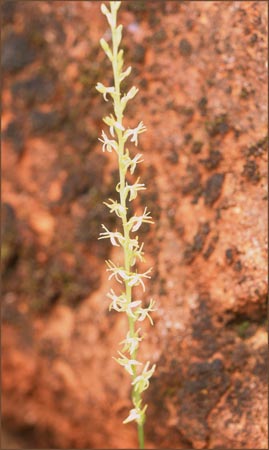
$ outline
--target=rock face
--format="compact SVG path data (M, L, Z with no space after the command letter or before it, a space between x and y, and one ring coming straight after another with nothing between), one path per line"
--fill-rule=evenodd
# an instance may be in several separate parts
M266 177L267 121L267 48L267 2L160 2L131 1L122 4L119 17L123 27L126 64L134 67L126 88L134 84L140 88L139 94L126 111L130 125L143 120L149 130L141 137L139 150L145 156L139 175L148 188L135 205L136 210L148 206L156 223L142 230L148 264L154 266L153 277L147 285L147 296L156 299L155 326L146 328L147 335L140 355L158 365L146 397L149 404L146 431L148 448L250 448L267 449L267 335L266 331L267 255ZM130 407L130 380L112 359L125 333L127 324L121 314L108 313L106 293L112 285L105 272L105 259L121 258L105 241L97 241L102 222L111 227L118 226L101 202L114 195L117 178L116 160L108 154L103 155L98 140L102 127L102 117L111 112L94 87L97 81L109 84L112 71L99 45L99 40L108 30L98 2L62 1L44 2L3 2L3 17L3 221L4 277L2 315L2 413L5 427L32 448L137 448L135 426L121 424Z
M25 36L20 34L10 33L5 37L3 42L2 65L3 70L7 72L15 72L20 70L32 62L35 58L35 53L29 44Z

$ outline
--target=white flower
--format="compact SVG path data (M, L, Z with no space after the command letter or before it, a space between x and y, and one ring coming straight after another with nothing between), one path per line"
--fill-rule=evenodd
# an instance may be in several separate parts
M149 306L146 308L139 308L136 310L137 318L138 321L143 321L147 316L150 322L152 326L153 325L153 321L149 313L157 310L158 309L154 308L155 303L151 298Z
M131 142L134 142L137 147L138 141L138 134L140 134L146 131L146 127L144 125L142 121L140 121L137 127L133 129L128 128L125 132L124 135L124 136L127 141L128 137L131 137Z
M132 249L132 258L130 262L131 266L131 267L136 263L136 259L139 258L140 261L145 261L143 249L144 243L142 243L140 247L141 248L138 248Z
M131 161L130 165L129 163L130 169L130 173L133 174L137 164L144 161L145 160L141 159L142 155L141 154L137 154Z
M109 310L113 309L117 311L118 312L124 312L129 316L127 317L131 317L135 319L137 318L137 315L132 310L137 307L141 305L142 301L141 300L129 302L124 294L119 295L118 297L113 290L112 288L109 293L107 295L112 301L109 306Z
M113 126L118 129L122 131L126 130L125 129L122 124L118 123L120 122L115 121ZM112 135L113 137L114 135L114 130L111 126L110 129L110 131Z
M144 184L140 183L139 182L140 178L139 176L137 180L133 185L128 185L130 184L126 183L125 190L130 193L129 201L130 201L134 200L137 196L137 192L141 190L145 190L146 188Z
M140 329L138 329L133 337L131 334L129 330L126 337L121 343L120 341L120 344L124 344L123 351L129 351L130 355L131 355L137 350L139 343L142 339L142 337L139 337L139 335Z
M111 273L108 279L110 280L113 276L114 276L116 280L120 283L122 283L122 280L120 279L127 280L129 279L129 276L123 267L119 267L115 265L112 261L108 260L106 263L108 267L107 271L111 271ZM120 276L121 278L121 279L119 278Z
M123 366L128 373L133 376L134 372L133 373L133 368L132 366L142 365L142 363L137 361L138 360L130 359L129 359L124 355L120 352L118 350L118 354L122 357L120 358L115 358L113 357L119 364Z
M133 318L136 319L136 314L131 310L139 306L142 302L141 300L136 300L138 301L133 301L127 304L125 308L125 311L128 316Z
M107 271L111 271L111 275L109 276L109 280L114 276L116 280L120 283L122 283L122 280L127 281L128 286L138 286L140 283L143 288L144 292L145 290L145 286L142 278L146 278L150 279L151 278L148 274L151 272L152 268L149 269L145 272L140 274L140 273L127 272L124 268L125 267L117 266L110 260L107 260L106 263L108 267Z
M150 212L147 212L147 206L144 210L143 214L140 216L136 216L136 215L130 218L128 222L128 226L129 226L132 232L134 232L138 230L142 224L143 223L154 223L151 219L153 218L150 216Z
M151 278L148 274L151 272L152 268L151 268L144 273L141 274L137 273L130 274L128 284L130 286L138 286L140 283L142 287L145 292L145 286L143 280L143 278Z
M130 239L128 242L129 245L128 246L130 251L131 251L138 248L139 246L138 237L137 235L135 239Z
M133 174L137 164L138 164L144 160L142 158L141 160L142 154L138 154L132 159L130 158L129 151L127 148L125 152L122 156L122 163L125 171L126 170L129 168L130 168L130 173Z
M118 243L119 242L122 246L123 244L125 239L123 235L119 232L110 232L102 223L102 228L106 231L101 233L100 232L100 237L98 238L99 240L102 239L109 238L113 246L118 246L120 245Z
M112 114L109 115L111 116L106 116L103 120L109 127L110 132L113 137L115 136L114 129L115 128L119 130L124 131L125 129L121 123L117 122L115 118L114 118Z
M107 101L108 101L107 94L109 94L114 98L115 91L115 87L114 86L110 87L107 87L102 84L103 83L98 82L96 86L96 90L102 94L103 94L104 100Z
M139 424L143 424L143 423L145 419L145 412L147 408L147 405L144 406L143 411L140 407L141 401L140 401L138 406L130 410L129 416L123 421L123 425L132 421L136 421Z
M117 296L113 290L112 288L108 294L107 292L107 297L109 297L112 301L109 306L109 311L112 309L117 310L115 311L122 312L126 310L126 308L127 300L123 293L119 296Z
M104 202L103 203L110 209L110 213L115 212L116 215L121 218L126 215L126 208L116 201L112 200L114 199L109 199L110 203Z
M102 138L104 139L99 138L97 139L103 143L102 150L103 152L107 151L111 153L113 148L116 152L118 148L118 145L116 141L108 139L108 138L104 131L102 129Z
M154 364L150 370L148 370L149 366L149 360L144 367L143 372L133 380L132 385L134 385L134 389L135 391L139 391L139 393L141 393L146 390L149 386L149 380L155 371L156 365Z
M140 410L136 409L138 408L133 408L132 410L131 408L129 415L123 422L123 424L130 423L128 422L134 421L138 421L140 418Z

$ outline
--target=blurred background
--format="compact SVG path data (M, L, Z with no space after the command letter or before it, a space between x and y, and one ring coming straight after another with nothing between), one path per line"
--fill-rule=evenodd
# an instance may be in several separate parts
M135 203L136 212L147 206L156 222L154 226L144 226L140 235L144 241L148 267L153 265L153 277L147 284L145 303L152 297L159 308L154 314L155 327L145 326L146 339L141 347L141 358L158 364L145 398L149 405L146 434L148 448L267 448L267 242L267 162L267 1L123 1L118 18L123 25L123 42L126 65L134 68L124 87L138 86L139 93L126 110L126 124L136 125L142 119L149 130L141 136L139 148L129 150L143 153L144 161L136 171L148 188ZM111 66L98 44L101 37L109 39L109 30L98 1L2 1L2 20L2 271L3 275L2 326L2 448L136 448L136 430L133 424L121 425L130 408L130 384L128 375L112 360L128 327L122 314L108 312L106 293L114 284L107 281L104 259L121 257L105 240L97 241L102 222L110 229L118 225L102 202L109 197L115 198L115 186L118 179L116 162L112 154L103 154L98 139L104 126L101 118L111 113L111 107L94 88L98 81L110 86L112 82Z

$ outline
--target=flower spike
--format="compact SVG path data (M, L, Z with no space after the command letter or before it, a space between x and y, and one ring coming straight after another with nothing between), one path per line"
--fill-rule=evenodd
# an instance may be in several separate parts
M147 405L142 403L142 393L148 388L150 379L155 369L155 363L150 367L150 363L143 364L136 357L143 337L137 323L148 319L153 324L151 314L155 309L153 300L144 308L142 299L135 299L133 295L135 287L145 292L146 288L146 282L150 278L151 268L141 273L135 265L144 261L144 243L139 241L139 236L131 234L137 232L143 223L153 223L152 218L146 207L141 215L132 214L132 208L128 207L130 202L137 199L139 192L147 189L138 176L135 182L131 179L138 165L143 161L142 154L138 153L132 155L126 145L128 140L137 147L140 134L147 130L142 120L134 129L124 126L124 112L128 104L138 93L138 89L134 86L130 87L125 93L121 92L122 81L131 74L131 67L124 68L123 49L120 48L123 28L121 24L117 25L117 12L120 6L121 1L110 1L108 5L101 4L101 11L105 15L110 27L112 42L108 43L104 38L100 38L100 44L107 57L111 62L113 70L114 85L107 87L98 81L95 89L103 95L104 101L113 101L113 112L103 118L103 122L107 125L109 132L103 130L99 140L102 144L102 151L114 154L117 158L119 173L119 180L116 184L116 189L117 200L110 198L104 203L109 209L110 213L115 214L120 222L120 230L111 231L103 224L99 239L109 239L113 247L123 250L122 262L115 264L110 258L106 261L109 280L119 283L121 288L119 294L111 288L107 295L110 301L109 311L113 310L125 314L128 320L129 329L126 336L121 342L122 350L115 359L131 377L132 394L131 398L133 404L128 416L122 423L136 422L138 427L139 448L144 448L144 424L146 416Z

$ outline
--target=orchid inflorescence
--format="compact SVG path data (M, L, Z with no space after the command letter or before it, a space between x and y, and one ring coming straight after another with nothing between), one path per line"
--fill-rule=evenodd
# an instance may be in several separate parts
M122 286L121 294L116 294L112 288L107 295L111 302L109 308L119 312L125 313L128 319L129 327L126 338L121 342L122 347L118 358L113 358L131 375L132 395L133 407L123 423L134 421L138 423L138 435L140 448L144 448L144 432L143 427L147 405L143 405L141 395L149 386L149 380L155 369L155 364L150 368L149 360L144 366L137 358L137 352L139 345L143 338L140 328L136 329L136 322L143 322L147 317L152 325L151 311L155 311L154 301L150 300L148 306L143 307L142 300L133 300L132 291L133 287L140 286L145 291L145 280L150 278L151 268L141 274L134 267L138 261L144 261L143 243L139 243L138 236L133 236L140 228L143 223L153 223L150 213L146 207L142 214L129 217L127 204L136 199L139 192L146 189L145 185L141 183L139 176L134 183L129 184L126 179L127 174L133 175L137 165L143 161L141 153L137 153L133 158L130 154L129 149L125 147L127 141L137 146L139 137L147 129L141 120L135 128L124 127L123 122L123 113L129 101L134 98L139 90L133 86L127 93L121 94L121 83L131 72L131 66L123 71L123 50L119 48L122 36L122 25L117 26L117 12L120 6L121 1L110 1L110 10L102 3L101 10L106 17L111 30L112 41L111 46L102 38L99 43L112 64L114 80L114 86L107 87L101 83L97 83L96 88L103 96L105 101L112 99L114 112L102 120L109 127L106 133L103 129L100 140L103 152L115 153L118 159L119 173L119 182L116 187L116 192L120 195L118 200L110 199L104 203L121 221L122 231L115 230L111 231L103 224L99 239L109 239L113 247L122 247L124 256L124 263L116 264L110 260L106 261L109 279L114 278Z

